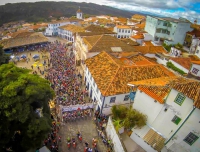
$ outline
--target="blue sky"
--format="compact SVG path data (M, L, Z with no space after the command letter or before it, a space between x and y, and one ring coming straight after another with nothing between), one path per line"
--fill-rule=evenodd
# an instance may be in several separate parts
M193 22L196 18L200 24L200 0L61 0L63 1L67 1L95 3L97 4L110 6L115 7L121 9L139 12L144 13L148 13L170 17L176 18L183 17L188 19ZM6 3L27 2L46 1L60 1L58 0L0 0L0 5L4 5Z

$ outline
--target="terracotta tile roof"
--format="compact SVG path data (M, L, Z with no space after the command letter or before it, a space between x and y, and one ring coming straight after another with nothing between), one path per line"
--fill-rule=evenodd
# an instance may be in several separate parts
M188 58L184 57L172 57L169 59L177 63L183 67L189 70L191 65L191 59L187 57Z
M117 22L126 23L127 22L127 18L118 18L114 20Z
M131 29L131 27L126 25L117 25L116 24L117 28L124 29Z
M89 36L102 35L104 34L97 32L77 32L78 35L82 37Z
M81 9L79 8L76 13L82 13Z
M139 46L140 44L128 38L121 38L120 40L131 46Z
M58 28L65 30L73 32L71 33L80 32L85 32L85 29L82 27L75 25L71 24L67 24L69 25L65 25Z
M191 61L192 63L200 65L200 61Z
M55 20L50 22L49 24L55 24L67 22L70 22L69 19L66 19L62 20Z
M142 53L143 54L147 54L148 53L152 54L159 53L167 53L167 51L161 46L133 46L135 50Z
M43 35L39 33L29 32L23 32L25 33L21 33L16 36L13 38L7 39L0 41L0 44L2 44L4 49L16 47L21 46L27 45L40 43L47 42L48 42L48 39Z
M87 66L103 96L111 96L113 95L126 93L130 92L130 89L127 84L130 82L134 81L138 81L148 79L171 76L174 75L174 74L160 64L156 64L152 63L140 55L133 56L129 58L117 58L111 55L104 51L93 57L86 60L85 59L86 66Z
M143 41L144 45L147 46L155 46L150 42L152 41Z
M137 50L132 47L134 46L131 46L123 42L119 39L118 39L115 37L108 35L97 35L95 36L89 36L83 37L83 40L85 44L89 46L89 47L88 51L91 52L99 52L104 51L109 52L113 52L111 48L112 47L121 47L122 51L133 51Z
M107 28L106 28L99 26L94 25L90 25L84 28L86 29L84 30L97 33L98 31L98 33L107 34L114 34L116 33L112 31Z
M181 77L177 76L174 76L170 77L162 77L154 79L145 80L141 81L130 82L129 84L131 84L139 86L138 89L144 92L148 95L162 104L165 102L164 100L169 93L171 89L172 88L182 93L191 99L194 100L194 106L197 106L195 107L200 108L200 82L192 79L188 79Z
M187 32L187 34L192 35L196 37L200 37L200 30L198 30L194 29L194 30L190 32L191 31Z
M143 29L145 28L146 22L143 22L140 24L135 25L135 27Z
M132 19L145 19L146 17L142 15L136 14L135 13L132 17Z
M131 37L131 38L136 39L144 39L144 35L142 34L137 34L132 36Z
M190 55L187 57L191 58L192 61L200 61L200 58L198 56L194 55Z

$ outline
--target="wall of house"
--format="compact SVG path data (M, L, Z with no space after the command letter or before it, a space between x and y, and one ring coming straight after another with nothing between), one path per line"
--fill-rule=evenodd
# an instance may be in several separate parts
M185 36L186 36L186 32L191 31L194 29L190 28L190 23L183 23L179 22L177 25L173 38L174 44L180 43L181 44L185 43L184 42Z
M71 31L58 28L58 36L59 36L71 42L74 42L74 36L72 32Z
M117 38L129 38L132 34L132 33L131 29L123 29L125 28L121 29L117 28L117 26L115 26L113 30L113 31L117 33Z
M163 57L160 55L155 55L156 60L157 58L157 63L162 64L163 64L165 67L168 61L168 59Z
M147 123L150 124L154 121L159 114L159 113L164 105L159 103L160 102L155 102L155 100L143 92L142 92L139 90L137 90L133 105L133 108L139 111L148 116Z
M97 105L96 110L98 109L98 105L101 110L101 108L103 103L104 97L101 96L101 93L99 89L98 88L98 87L95 82L91 75L91 74L88 69L89 68L86 68L84 76L86 77L84 79L86 80L85 83L88 88L88 92L91 99L93 99L95 105L96 103Z
M132 131L133 131L130 137L130 138L143 148L145 151L150 152L158 152L155 150L149 145L145 142L144 142L143 138L147 133L150 129L151 128L146 125L140 129L136 128L133 128Z
M110 116L106 127L107 138L108 136L111 140L114 146L114 148L115 152L125 152L125 151L117 134L111 119L111 118Z
M152 37L154 37L156 32L156 28L158 20L150 16L147 16L146 20L145 31L149 33Z
M199 41L195 51L195 55L197 55L200 59L200 39Z
M190 132L194 133L195 135L199 137L200 135L199 118L200 114L200 110L196 108L185 123L175 135L171 141L166 145L167 148L172 151L176 151L180 149L180 147L186 151L194 152L198 152L200 149L200 138L199 138L191 145L190 145L186 142L184 140Z
M62 23L48 24L48 26L45 31L45 35L50 36L58 35L58 27L63 26L71 23L69 22L62 22Z
M200 70L200 65L196 64L192 64L190 71L190 73L198 77L200 77ZM198 70L199 70L197 73L194 72L194 68Z
M183 122L191 111L192 111L193 107L193 100L189 99L191 98L186 97L182 105L181 106L174 102L179 92L173 89L172 89L168 96L166 100L166 105L165 103L161 110L160 112L159 110L159 114L156 118L150 125L154 128L159 132L161 132L168 140ZM175 117L173 116L177 116L182 119L181 120L178 125L171 121Z
M126 95L127 96L131 93L125 93L127 94L122 94L110 96L106 96L105 99L103 107L102 113L107 114L105 115L111 114L111 107L114 105L124 105L129 106L130 104L131 103L132 106L132 102L131 102L130 102L130 98L127 99L129 100L124 101ZM114 103L110 103L112 97L116 97L116 99Z
M189 70L180 65L172 60L169 60L170 63L171 61L174 65L175 66L180 69L186 73L190 72L189 71Z
M144 34L144 41L149 41L153 40L153 36L148 33L144 33L143 36Z

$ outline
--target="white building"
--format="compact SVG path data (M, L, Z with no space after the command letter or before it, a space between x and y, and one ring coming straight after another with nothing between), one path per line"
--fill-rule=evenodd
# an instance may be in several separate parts
M139 111L148 116L147 121L147 125L141 128L133 128L131 138L144 149L149 152L161 151L164 148L170 150L174 152L198 151L200 148L200 142L199 138L200 132L200 127L198 126L199 120L200 110L196 108L200 108L200 82L193 80L187 79L180 77L168 77L163 78L159 78L141 81L135 81L128 84L138 88L136 94L133 105L133 108Z
M54 21L48 24L48 26L45 31L44 35L47 36L54 36L58 35L58 27L63 26L71 23L70 22L67 18L67 20Z
M170 57L169 62L170 62L175 66L186 73L186 75L189 71L191 66L191 59L188 57Z
M184 19L163 18L162 18L158 17L147 16L146 20L145 31L152 35L154 37L154 41L155 41L159 42L161 38L166 40L164 41L167 45L180 43L181 45L182 43L183 45L186 34L186 32L191 31L192 31L192 28L190 26L191 23L188 21Z
M59 36L69 41L74 42L75 40L76 32L85 32L85 29L82 27L75 25L71 24L67 24L69 25L62 26L58 28L58 36Z
M83 13L80 8L80 6L76 13L76 18L79 19L83 19Z
M190 74L195 75L193 76L198 77L196 78L200 80L200 61L191 61L191 63Z
M116 25L113 30L113 32L116 32L117 34L117 38L129 38L132 34L132 32L131 27L130 27L126 25Z
M161 65L151 62L144 57L140 55L134 55L127 57L122 57L111 55L104 51L86 60L85 61L85 72L84 76L86 85L88 89L89 95L93 100L96 104L96 109L105 114L111 114L111 107L114 105L130 105L131 103L129 98L130 90L126 83L136 80L142 80L159 77L174 75L174 74Z

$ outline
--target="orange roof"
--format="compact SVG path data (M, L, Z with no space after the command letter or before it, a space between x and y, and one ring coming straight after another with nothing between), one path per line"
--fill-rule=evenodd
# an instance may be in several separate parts
M167 53L167 51L161 46L134 46L132 47L136 49L135 50L142 53L143 54L147 54L148 53L152 54L159 53Z
M131 29L131 27L126 25L117 25L116 24L117 28L126 29Z
M198 30L194 29L194 30L190 32L191 31L187 32L187 34L194 35L196 37L200 37L200 30Z
M144 29L146 24L146 22L143 22L140 24L135 25L135 27L142 29Z
M110 96L118 94L122 94L130 92L130 89L127 84L130 82L135 81L141 81L141 80L157 78L162 77L174 76L174 74L163 66L159 64L153 63L147 60L147 59L140 55L135 55L131 57L127 58L123 57L124 58L118 58L111 55L104 51L91 58L85 59L85 63L89 70L103 96Z
M143 41L144 45L147 46L155 46L150 42L152 41Z
M187 57L172 57L169 59L177 63L183 67L189 70L191 65L191 59Z
M191 61L192 63L200 65L200 61Z
M142 34L137 34L132 36L131 37L131 38L138 39L144 39L144 35Z
M169 93L171 89L172 88L182 93L191 99L194 100L194 106L197 106L195 107L200 108L200 82L198 81L177 76L172 76L174 77L162 77L154 79L150 79L145 81L138 81L128 83L131 84L139 86L138 89L144 92L148 95L162 104L165 102L164 100Z
M111 48L112 47L119 47L123 50L122 51L132 52L136 50L136 49L133 48L133 46L131 46L125 43L119 39L118 39L115 37L108 35L96 35L94 36L89 36L83 37L84 44L85 43L88 47L88 52L99 52L104 51L109 52L113 52Z
M81 9L79 8L77 11L77 13L82 13Z
M67 24L69 25L65 25L58 28L69 31L73 32L71 33L80 32L85 32L85 29L82 27L72 24Z
M135 13L132 17L132 19L145 19L146 17L142 15L136 14Z

